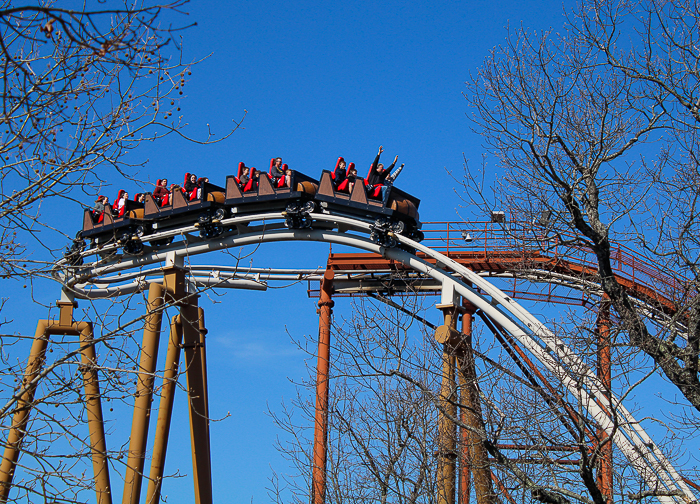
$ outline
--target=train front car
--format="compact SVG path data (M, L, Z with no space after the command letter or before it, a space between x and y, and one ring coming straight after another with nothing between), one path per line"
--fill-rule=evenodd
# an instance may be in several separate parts
M91 240L93 246L100 248L111 243L116 243L123 247L124 251L129 254L138 254L144 249L140 238L149 232L151 224L150 220L145 217L144 203L130 200L125 200L123 213L121 216L113 214L113 209L108 205L103 212L97 213L90 209L84 209L83 226L66 255L70 262L76 262L80 252L86 248L85 240Z
M268 173L259 171L252 167L246 167L242 161L239 165L237 176L229 175L226 182L226 205L230 210L232 216L245 215L275 211L285 212L287 227L294 229L310 227L312 222L309 214L315 210L314 198L318 189L318 181L298 171L290 170L284 165L284 175L280 177L273 176L272 171Z
M145 218L153 220L153 228L155 232L159 232L194 224L199 229L200 237L204 239L211 239L223 234L223 229L219 222L226 217L225 207L225 189L207 181L198 181L198 185L191 193L187 193L182 189L178 187L172 189L165 205L160 205L150 193L145 196ZM167 245L174 240L172 236L164 239L151 241L152 245L157 247Z
M368 196L364 179L357 177L350 192L335 189L332 172L323 170L316 199L319 203L322 211L326 213L346 213L372 222L372 239L383 246L390 247L396 246L396 240L391 237L391 232L403 235L420 242L423 236L418 210L420 200L397 188L392 185L386 186L386 194L382 200L381 194Z

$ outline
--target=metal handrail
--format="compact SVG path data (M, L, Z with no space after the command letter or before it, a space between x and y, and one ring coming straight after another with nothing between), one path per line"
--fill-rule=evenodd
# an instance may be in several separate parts
M486 259L504 251L520 253L521 257L535 253L555 259L564 257L597 272L598 262L593 251L579 245L566 245L564 250L562 241L575 243L577 237L569 232L548 233L546 228L521 221L498 223L487 221L434 221L423 223L422 230L425 236L423 243L432 249L449 256L462 252L481 253ZM691 281L675 272L671 276L664 266L628 247L616 243L611 246L611 266L617 275L643 287L662 292L664 296L670 299L678 299L678 293L686 291ZM468 233L471 239L468 243L462 238Z

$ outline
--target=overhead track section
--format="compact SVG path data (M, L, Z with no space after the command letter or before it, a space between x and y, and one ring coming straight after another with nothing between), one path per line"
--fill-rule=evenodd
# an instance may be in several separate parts
M579 357L530 313L492 284L459 263L404 236L388 231L386 236L376 237L376 228L372 222L351 215L312 213L313 225L311 229L289 229L284 226L285 212L273 212L225 219L220 224L231 230L208 242L195 236L195 225L168 232L179 239L162 248L152 248L139 256L117 255L117 245L80 252L83 264L72 266L64 259L57 264L54 274L67 290L78 296L89 297L95 288L94 294L115 295L116 291L109 291L115 275L127 278L122 272L133 270L126 282L136 286L158 264L177 256L185 258L229 248L275 242L311 241L344 245L380 254L439 282L443 289L452 289L497 323L517 340L552 373L558 377L569 392L614 440L617 445L651 489L666 488L666 495L658 497L663 504L680 503L697 500L690 489L634 418L614 396L610 398L603 393L604 388L596 376ZM262 277L252 278L238 275L238 271L214 266L198 267L190 270L191 282L196 285L217 286L232 286L264 288ZM603 406L611 400L615 417L611 418ZM388 236L388 243L400 243L403 248L382 246ZM94 254L100 258L90 263L83 262ZM412 251L420 251L424 257L419 257Z

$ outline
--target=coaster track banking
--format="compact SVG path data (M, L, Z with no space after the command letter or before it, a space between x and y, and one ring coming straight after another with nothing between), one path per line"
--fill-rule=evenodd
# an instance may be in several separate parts
M558 377L569 392L613 439L620 450L652 489L664 488L669 495L657 497L664 503L695 501L696 497L635 419L616 398L606 396L602 385L591 369L555 335L519 304L476 273L455 260L413 240L355 215L326 211L309 212L310 229L290 229L286 227L287 212L272 212L232 217L221 221L223 228L229 230L212 240L201 239L197 225L187 225L151 235L148 240L174 239L167 247L146 249L140 257L119 253L120 244L113 243L79 252L81 265L70 266L75 258L63 259L56 264L54 275L71 298L92 298L119 296L142 289L147 277L161 271L155 265L165 262L182 264L185 258L233 247L283 241L313 241L345 245L375 253L439 282L445 297L455 292L473 304L515 338L552 373ZM292 271L236 269L223 266L197 266L190 269L192 286L252 288L265 289L265 279L289 280L320 277L322 273L309 270L296 274ZM551 279L552 268L545 267L543 260L539 269L512 270L506 273L510 276L561 282L569 287L583 289L595 284L592 277L584 280L563 270L556 272L557 278ZM636 301L656 311L649 298L639 294ZM612 401L615 416L611 418L604 405Z

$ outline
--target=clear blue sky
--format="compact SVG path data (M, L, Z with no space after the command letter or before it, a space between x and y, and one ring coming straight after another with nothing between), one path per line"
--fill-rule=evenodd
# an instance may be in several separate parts
M471 133L462 91L470 73L475 72L490 49L504 41L507 26L523 25L539 29L558 28L563 22L561 3L548 1L344 2L236 2L235 7L219 2L195 2L189 6L190 17L199 24L185 34L185 52L195 57L210 51L213 56L196 67L187 85L183 113L196 132L206 123L222 132L247 109L248 113L242 127L228 142L212 147L194 148L173 138L170 147L154 145L152 176L164 169L183 172L194 166L213 180L232 172L239 161L263 168L272 156L282 156L291 167L312 175L333 167L339 154L356 163L361 174L366 171L381 143L387 160L396 155L407 165L397 185L421 198L421 220L454 220L460 201L453 191L454 183L448 172L461 173L464 155L478 164L482 158L480 139ZM232 418L213 425L214 485L217 502L267 502L266 488L272 467L283 474L287 467L272 446L278 433L265 413L267 406L278 411L281 400L290 401L295 391L289 381L307 377L303 354L290 343L290 338L318 332L315 301L306 298L304 284L278 293L229 293L222 304L208 309L210 384L214 417L230 411ZM270 247L255 256L255 265L313 267L325 264L327 247L319 245L300 247L282 246ZM229 306L241 307L249 302L264 314L270 305L286 306L285 315L258 326L247 323L226 324L224 314ZM167 468L172 471L176 464L189 473L189 444L184 442L181 450L171 452ZM189 492L189 478L166 484ZM335 314L340 317L349 304L345 299L337 303ZM165 489L174 502L188 502L181 494ZM187 418L182 414L181 440L187 437ZM186 406L181 396L177 405Z
M365 173L380 144L385 147L385 161L397 154L406 167L397 185L420 198L422 221L457 220L460 201L453 191L455 184L448 172L460 175L464 156L478 165L483 151L479 138L470 131L463 85L493 47L504 41L508 26L559 30L564 22L561 1L338 2L299 2L242 1L236 2L195 1L186 7L189 21L198 25L182 33L185 59L209 58L196 66L186 86L182 112L189 125L185 132L202 139L207 123L220 136L248 111L241 128L228 141L201 148L174 136L132 152L134 159L150 159L140 177L154 181L164 175L174 182L187 170L220 182L235 170L239 161L265 169L271 156L282 156L291 167L313 176L334 165L339 154L356 163L361 174ZM209 332L208 357L212 417L221 418L230 412L231 418L212 424L215 501L226 502L266 502L270 467L285 473L285 464L273 447L277 433L265 413L294 396L292 381L307 377L304 356L289 340L318 332L314 301L306 298L305 284L270 293L229 292L215 305L203 298ZM328 248L322 245L269 245L254 254L254 266L313 267L325 265ZM179 410L171 433L167 471L191 475L189 429L184 396L181 390L174 406ZM192 503L190 476L166 481L163 492L171 503ZM24 308L31 317L16 319L11 329L33 335L36 318L45 317L45 310L26 306L27 298L14 297L11 308ZM131 422L130 411L114 425L110 447L126 442L124 426ZM268 313L271 305L283 307L281 317L265 317L263 324L254 324L240 311ZM71 235L80 227L81 215L66 221L64 232ZM60 292L35 292L36 299L50 304ZM349 303L340 300L335 311L340 316Z

